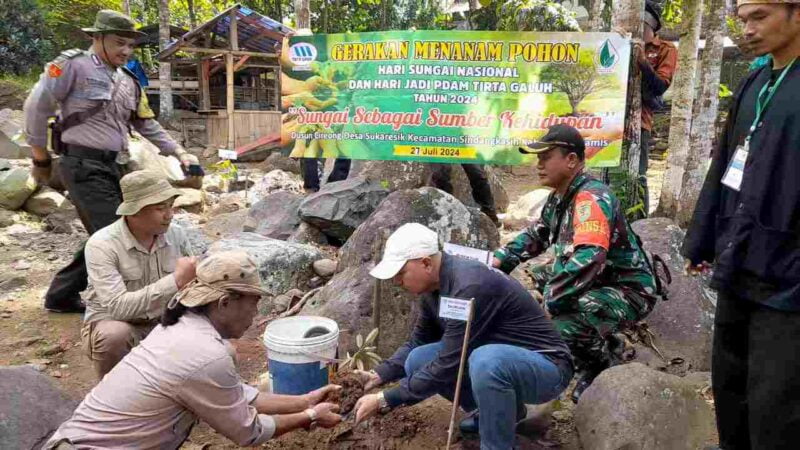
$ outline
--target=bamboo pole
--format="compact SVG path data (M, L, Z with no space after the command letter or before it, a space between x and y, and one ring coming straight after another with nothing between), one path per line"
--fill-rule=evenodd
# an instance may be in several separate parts
M226 94L226 104L228 128L228 133L227 146L229 150L235 150L235 137L234 114L234 82L233 59L233 54L229 53L225 55L226 63L226 85L227 89Z

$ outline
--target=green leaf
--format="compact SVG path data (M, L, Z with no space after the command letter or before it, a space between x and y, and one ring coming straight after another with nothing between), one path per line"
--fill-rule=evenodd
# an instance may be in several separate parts
M726 98L732 96L733 94L726 84L720 83L719 86L719 98Z
M359 359L356 363L359 370L364 371L365 369L364 363L363 361Z
M374 328L369 334L366 339L365 344L366 345L370 345L374 342L377 337L379 333L379 329L378 328Z
M364 343L362 336L363 335L358 334L356 338L356 343L358 348L360 349L363 347Z
M602 67L607 68L611 67L614 63L616 58L612 50L611 45L609 40L606 40L601 50L600 57L600 63Z

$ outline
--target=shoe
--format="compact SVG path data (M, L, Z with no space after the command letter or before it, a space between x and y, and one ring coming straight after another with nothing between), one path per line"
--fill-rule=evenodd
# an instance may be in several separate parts
M479 411L476 410L473 414L469 416L462 420L459 424L459 429L463 435L475 435L479 434ZM523 404L521 408L522 409L518 409L516 418L517 422L525 419L527 414L527 409Z
M49 301L45 299L44 309L50 312L59 313L84 313L86 308L85 304L83 302L79 296L66 302L60 302L60 304L55 305L51 305Z
M609 367L608 362L598 367L584 370L578 373L578 379L571 395L571 400L577 405L582 394L592 383L597 376L604 370Z

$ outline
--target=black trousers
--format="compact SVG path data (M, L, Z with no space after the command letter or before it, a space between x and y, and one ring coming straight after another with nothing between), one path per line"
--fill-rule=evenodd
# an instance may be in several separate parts
M733 291L719 291L716 311L712 358L712 379L720 444L723 449L787 450L800 448L800 313L776 310L745 299Z
M494 201L488 179L482 165L476 164L461 164L469 181L472 191L473 198L482 211L496 213ZM433 186L450 194L454 193L451 178L452 164L432 164L432 180Z
M649 216L649 190L647 178L647 171L649 163L651 132L642 128L641 131L641 146L639 166L639 181L644 190L643 197L645 216Z
M119 182L124 173L122 168L112 160L103 161L67 156L61 156L60 161L60 171L63 182L86 230L90 235L117 220L116 210L122 201L122 197ZM45 296L45 307L58 309L71 306L79 297L80 292L87 288L88 276L85 263L83 245L75 255L71 263L56 274Z
M322 173L323 163L324 159L302 158L302 167L304 183L304 188L316 191L320 190L320 180ZM326 182L332 182L346 180L349 174L351 163L351 159L336 158L333 169Z

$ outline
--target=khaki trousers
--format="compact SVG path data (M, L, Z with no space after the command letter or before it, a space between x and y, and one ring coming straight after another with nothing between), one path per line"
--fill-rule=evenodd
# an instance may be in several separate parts
M155 325L151 323L145 324L135 324L114 320L102 320L84 324L81 334L83 346L88 357L93 363L98 379L102 379L120 361L143 339L148 335Z

